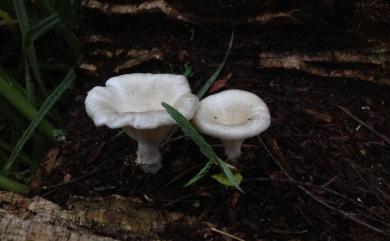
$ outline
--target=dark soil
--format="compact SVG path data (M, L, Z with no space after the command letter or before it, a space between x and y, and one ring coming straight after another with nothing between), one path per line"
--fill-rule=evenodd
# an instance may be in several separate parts
M390 88L354 80L340 79L322 79L297 72L256 70L257 55L262 48L283 46L289 49L286 39L260 42L268 36L273 37L280 31L299 42L295 30L278 30L271 33L253 33L244 28L237 29L232 52L220 77L233 74L223 89L243 89L258 94L269 106L272 117L272 126L258 138L252 138L245 141L239 167L244 178L242 185L244 194L218 184L208 176L191 188L182 187L201 167L206 161L194 143L188 138L175 139L183 134L177 131L173 139L162 146L164 168L157 175L144 174L134 163L137 144L123 133L103 127L97 129L85 112L84 101L86 93L92 86L101 85L112 73L113 66L121 61L120 56L112 59L98 71L97 77L81 76L77 85L80 89L69 107L69 115L65 132L65 137L60 146L61 164L41 180L34 188L46 186L46 190L40 190L40 194L60 204L65 204L70 195L95 196L107 196L111 195L136 196L144 201L143 205L160 210L176 211L197 218L198 225L189 227L179 222L171 224L160 236L168 240L229 240L220 234L212 231L204 223L211 223L217 228L246 240L389 240L374 229L389 230L390 216L390 151L389 144L344 112L344 108L383 135L390 136ZM87 60L99 61L87 55L95 48L115 49L120 47L142 49L160 48L165 54L164 61L149 61L120 73L147 72L169 72L182 73L185 62L193 67L194 76L189 79L195 93L214 71L222 59L227 46L230 30L199 27L175 26L152 32L153 25L146 24L134 30L108 32L107 28L99 31L115 37L110 45L99 43L91 44L86 51ZM316 43L295 48L327 47L336 45L322 36ZM224 149L216 139L206 138L222 158ZM64 180L70 181L63 185Z

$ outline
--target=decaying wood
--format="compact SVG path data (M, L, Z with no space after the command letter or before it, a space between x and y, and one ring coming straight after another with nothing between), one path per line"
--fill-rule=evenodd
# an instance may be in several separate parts
M82 2L84 7L107 15L121 15L132 16L146 14L161 13L166 15L168 17L180 21L197 24L204 24L208 23L221 24L230 22L231 23L242 23L247 22L247 23L264 25L273 23L284 22L292 24L299 24L303 21L299 18L301 10L297 9L277 12L267 12L251 16L241 19L230 19L225 16L225 17L198 15L194 13L181 11L167 1L163 0L148 0L138 4L112 3L99 0L87 0Z
M364 80L375 83L390 85L390 48L384 48L382 49L374 49L357 51L355 50L350 50L340 51L342 50L315 52L317 53L310 52L306 53L300 52L286 52L282 53L272 52L264 52L259 55L260 59L258 66L260 68L276 68L290 70L298 70L317 76L333 78L346 78Z
M284 1L277 0L265 1L244 1L240 0L224 2L216 1L199 0L190 2L177 0L149 0L133 3L121 3L109 2L102 0L85 0L82 5L88 9L110 16L117 15L133 16L140 15L160 13L174 20L199 24L230 24L235 25L243 23L247 23L259 25L278 25L282 24L286 25L298 25L310 21L323 21L324 17L316 15L321 12L325 15L330 15L342 12L342 16L339 16L340 20L351 20L354 22L363 23L361 18L365 18L365 23L385 23L389 21L390 4L384 0L376 0L368 2L363 0L358 0L346 2L341 0L329 0L318 3L311 1L298 1L289 8L279 7L285 5Z
M98 61L94 63L90 62L84 62L79 65L79 70L84 74L90 76L99 77L99 69L109 61L111 62L113 58L116 63L112 68L112 72L116 74L125 69L129 69L136 66L151 60L164 60L164 55L161 51L156 48L149 50L129 49L125 49L121 48L119 49L110 50L106 49L93 49L89 54L90 58L97 57L101 57L105 61Z
M149 238L152 240L161 240L159 235L168 223L172 223L181 220L190 224L194 220L189 217L184 218L180 213L158 211L148 208L141 208L141 201L135 198L125 198L118 196L113 196L105 198L86 198L75 196L71 197L67 203L67 209L61 209L60 206L38 196L30 199L17 194L6 192L0 192L0 204L2 208L0 211L0 229L5 237L12 235L26 236L34 232L42 232L42 235L55 235L59 230L63 230L64 236L58 236L59 240L69 240L65 237L83 237L88 230L99 230L99 234L103 234L121 233L126 236ZM32 227L21 232L11 229L24 227L30 225ZM46 226L48 227L46 231L40 230ZM76 233L66 230L68 229L76 230ZM24 239L10 239L13 240L26 240ZM40 240L40 235L38 238L33 240ZM0 240L9 240L4 238ZM106 240L104 239L95 239L98 240Z
M27 220L5 213L4 211L0 209L0 240L15 241L50 241L48 240L67 241L92 240L97 241L115 241L115 239L93 235L87 232L73 231L67 229L61 226L53 225L49 225L44 223Z
M315 110L310 109L306 108L305 110L304 108L304 112L308 115L317 120L327 123L332 123L333 119L333 116L327 113L322 113Z
M261 37L257 40L244 39L239 46L251 46L252 50L235 46L232 51L241 56L249 52L259 52L258 68L265 69L296 70L305 72L316 76L334 79L352 79L366 81L377 84L390 85L390 73L389 66L390 52L388 35L380 34L390 30L390 2L383 0L355 0L351 1L329 0L319 2L304 0L292 2L282 0L258 1L253 0L245 1L240 0L220 1L199 0L193 1L171 0L143 0L126 2L122 1L84 0L83 7L91 17L91 25L95 22L120 30L113 34L97 28L85 41L88 47L86 62L80 65L81 72L93 77L110 76L124 73L137 66L151 60L172 61L172 56L180 56L179 50L171 43L175 41L184 41L176 39L176 30L167 28L167 25L184 26L193 30L188 45L194 45L195 49L200 47L193 39L200 32L196 28L220 25L221 27L242 26L247 32L256 33ZM118 42L129 35L139 37L139 41L127 42L123 40L118 48ZM213 37L215 31L226 32L225 28L211 30L201 38ZM147 46L143 46L144 38L139 36L153 36L147 41ZM201 45L201 47L215 51L214 47ZM186 60L178 59L184 62L191 60L191 55ZM123 24L123 19L127 19L129 24ZM268 34L272 38L260 38ZM149 27L147 31L143 24Z

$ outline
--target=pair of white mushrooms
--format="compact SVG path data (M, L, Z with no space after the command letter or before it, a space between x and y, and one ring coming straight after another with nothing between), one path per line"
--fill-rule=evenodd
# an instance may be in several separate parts
M129 74L113 77L108 80L105 87L95 87L89 91L85 101L86 111L96 126L107 126L112 129L121 128L132 138L138 142L137 163L146 173L155 173L162 168L159 147L161 142L167 138L175 122L165 110L160 103L165 102L177 109L187 120L193 119L193 123L200 132L213 137L219 138L223 144L228 157L234 159L239 157L241 153L241 146L245 138L251 137L259 134L268 128L270 124L270 115L267 106L258 96L246 91L238 90L227 90L207 97L200 102L196 96L192 94L186 77L181 75L165 74Z

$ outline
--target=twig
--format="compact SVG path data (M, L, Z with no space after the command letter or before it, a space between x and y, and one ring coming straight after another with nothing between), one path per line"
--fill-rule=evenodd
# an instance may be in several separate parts
M218 233L231 238L239 241L245 241L245 240L240 238L236 236L223 231L215 228L213 227L212 226L211 230Z
M350 112L350 111L343 107L339 105L335 105L340 109L346 114L352 118L360 124L365 127L376 135L383 140L388 144L390 145L390 138L378 132L370 125L366 123Z
M329 209L330 210L339 214L354 222L363 226L377 233L390 238L390 234L365 222L361 220L354 217L350 214L342 210L336 208L332 206L324 201L320 199L304 187L303 185L297 184L297 186L300 190L313 199L313 200ZM269 155L284 174L291 182L297 183L297 182L285 169L280 163L279 161L273 154L269 149L268 147L261 138L262 137L257 136L257 137ZM282 159L285 160L285 158L283 157L275 139L271 139L271 144L273 152L277 155L277 157Z

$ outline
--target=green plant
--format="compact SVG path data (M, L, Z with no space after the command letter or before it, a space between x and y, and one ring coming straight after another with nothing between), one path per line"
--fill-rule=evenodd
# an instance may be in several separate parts
M239 185L242 180L242 176L238 172L234 174L231 169L227 164L227 163L220 159L213 149L192 125L188 120L175 109L167 103L162 103L162 105L165 109L170 115L177 123L185 134L192 139L192 140L199 148L201 152L204 156L208 158L208 161L205 165L185 186L186 187L191 185L195 183L207 174L212 166L215 165L221 169L222 173L213 176L213 178L222 184L226 186L232 186L239 190L239 191L243 192Z
M54 107L76 77L72 67L79 61L81 54L81 44L74 30L78 28L76 19L78 6L77 1L67 0L40 0L33 2L22 0L5 0L0 2L0 21L6 28L0 29L0 33L9 48L9 55L0 59L0 149L0 188L22 193L27 189L22 183L28 181L39 164L51 143L56 140L55 134L61 124L60 109ZM58 76L66 76L62 80ZM54 67L61 66L60 70Z
M187 79L191 78L194 74L191 66L187 63L184 65L184 70L183 75L186 76Z
M212 166L216 165L221 168L222 172L217 174L211 175L213 179L226 186L232 186L242 191L239 185L243 179L242 175L238 172L233 173L225 162L218 157L212 148L193 126L189 121L184 118L180 113L167 103L162 103L163 106L181 128L185 134L191 138L198 146L203 154L208 158L208 161L195 176L184 185L185 188L195 183L203 177L208 174ZM222 70L230 53L231 48L233 44L235 29L233 29L230 37L228 49L222 62L198 92L197 95L199 99L202 99L206 94L215 81L216 81ZM187 78L193 76L192 67L186 64L184 74ZM170 135L169 139L178 128L174 128Z

